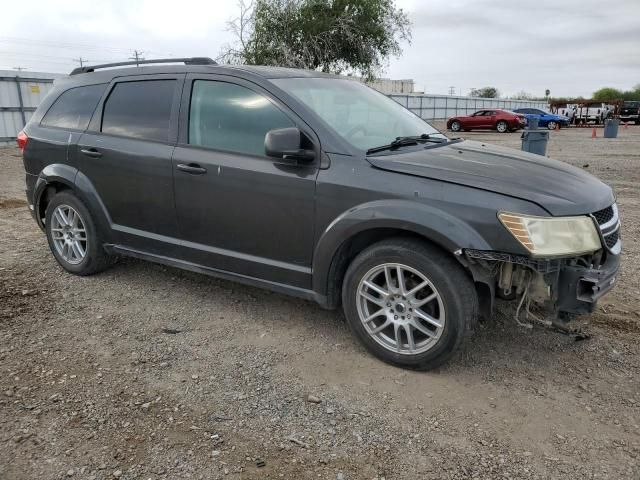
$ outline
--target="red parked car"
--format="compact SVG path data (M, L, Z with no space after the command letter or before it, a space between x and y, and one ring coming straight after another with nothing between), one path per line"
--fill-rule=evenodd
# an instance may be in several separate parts
M518 130L526 125L526 120L525 116L508 110L496 109L485 109L466 116L458 116L448 119L447 124L447 128L454 132L464 131L478 129L489 129L496 130L501 133Z

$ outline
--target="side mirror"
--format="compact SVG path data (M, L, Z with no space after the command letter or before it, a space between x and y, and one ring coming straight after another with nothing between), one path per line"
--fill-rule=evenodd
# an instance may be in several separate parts
M307 162L312 161L315 157L315 151L303 148L303 135L299 129L295 127L284 128L268 131L265 136L265 152L267 156L288 160L297 160Z

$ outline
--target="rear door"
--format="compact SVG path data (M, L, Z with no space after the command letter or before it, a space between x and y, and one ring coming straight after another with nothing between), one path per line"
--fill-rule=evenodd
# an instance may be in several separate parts
M319 142L308 126L290 110L262 88L250 82L233 77L210 75L188 75L181 110L180 140L174 154L175 201L186 260L208 267L308 289L311 285L311 263L314 234L315 200L315 184L319 161ZM264 137L269 130L294 126L300 128L317 148L316 161L309 164L290 162L265 156Z
M175 213L171 157L177 136L177 118L184 75L146 75L142 76L117 78L111 84L90 124L89 130L82 135L78 143L78 155L81 171L93 185L108 213L117 242L130 247L154 253L169 253L173 251L177 232L177 222Z

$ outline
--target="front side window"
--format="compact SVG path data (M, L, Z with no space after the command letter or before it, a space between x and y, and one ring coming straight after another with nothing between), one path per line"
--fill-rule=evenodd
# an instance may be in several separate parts
M164 142L168 142L169 127L173 100L176 84L176 80L145 80L117 83L107 99L104 106L101 132L110 134Z
M193 86L189 118L189 144L202 146L234 152L260 156L265 156L264 142L266 133L270 130L296 126L288 117L266 97L247 88L234 84L219 81L197 80Z
M444 137L434 128L425 121L390 98L354 80L335 78L283 78L270 80L276 85L302 102L319 116L339 135L353 146L364 150L389 143L397 137L432 134Z
M41 125L47 127L54 127L78 130L86 130L92 115L103 93L106 88L106 84L99 84L73 88L66 91L55 101L41 121Z

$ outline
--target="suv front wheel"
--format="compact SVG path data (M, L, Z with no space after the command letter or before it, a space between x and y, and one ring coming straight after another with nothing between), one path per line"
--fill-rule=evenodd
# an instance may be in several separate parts
M427 370L437 367L449 359L459 347L468 327L475 319L477 312L477 297L473 283L459 264L444 252L425 243L410 239L396 239L379 242L358 255L348 268L343 285L343 306L347 320L353 332L370 352L386 362L407 368Z
M88 209L80 199L69 191L63 191L55 195L46 207L45 228L48 242L51 250L58 263L67 271L82 276L100 272L109 266L111 258L104 250L102 240Z

